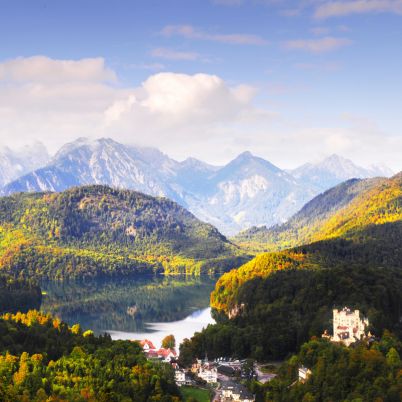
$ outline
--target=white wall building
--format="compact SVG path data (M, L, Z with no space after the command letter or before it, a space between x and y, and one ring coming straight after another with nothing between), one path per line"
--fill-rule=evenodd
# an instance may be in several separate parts
M203 364L199 369L197 375L201 378L208 383L217 383L218 381L218 375L217 368L215 365L207 363L208 364Z
M312 374L311 370L303 366L300 366L298 370L298 377L299 381L304 383L311 375Z
M366 328L368 327L369 323L368 319L366 318L361 319L359 310L352 310L346 307L341 310L335 309L333 311L333 335L331 338L332 341L337 342L343 342L347 346L356 341L361 340L365 336Z
M178 386L181 386L186 384L186 375L185 371L180 369L176 369L175 372L175 381Z

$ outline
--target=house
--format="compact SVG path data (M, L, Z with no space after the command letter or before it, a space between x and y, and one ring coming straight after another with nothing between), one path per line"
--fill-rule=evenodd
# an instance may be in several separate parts
M191 368L191 372L192 372L202 379L208 383L217 383L218 381L218 371L216 363L210 362L206 359L204 361L200 359L197 359L195 363L194 362Z
M180 386L187 385L191 384L191 380L183 369L177 368L175 370L175 379L176 385L180 387Z
M169 362L169 364L172 360L176 360L177 356L175 349L171 348L160 348L160 349L156 351L156 353L159 359L163 360L165 362Z
M164 348L156 349L152 342L148 340L142 340L144 341L140 341L140 345L141 345L148 359L158 359L169 363L173 360L177 360L177 354L174 348Z
M175 381L178 386L181 386L186 384L186 374L184 370L180 369L175 369Z
M193 385L193 381L192 379L184 369L180 368L180 367L177 362L173 362L172 364L171 362L171 366L174 370L175 376L175 381L177 386L188 385Z
M229 382L222 383L221 390L221 402L254 402L255 398L253 394L249 391L242 385L231 381L227 381Z
M322 336L329 339L334 342L341 342L348 346L355 342L360 340L365 337L366 330L369 324L369 322L367 318L360 319L360 310L355 310L353 311L347 307L345 307L341 310L335 309L333 311L333 335L331 338L326 330Z
M218 373L216 365L208 362L209 363L204 363L199 369L197 375L201 378L208 383L217 383L218 381Z
M198 359L192 364L191 371L195 374L197 374L203 363L204 362L200 359Z
M298 378L300 382L304 383L310 377L312 373L310 369L309 369L304 366L300 366L298 370Z
M144 352L148 352L150 350L154 350L156 349L153 343L149 340L145 339L146 340L142 340L138 343L140 343L140 345L144 351Z

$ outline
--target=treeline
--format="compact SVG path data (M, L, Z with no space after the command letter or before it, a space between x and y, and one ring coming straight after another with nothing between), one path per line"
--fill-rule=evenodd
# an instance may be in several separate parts
M70 327L49 315L44 315L36 311L31 311L26 314L6 314L0 320L0 400L5 402L26 401L42 402L47 401L100 401L105 402L140 401L180 401L180 394L174 382L173 370L167 365L147 362L140 346L136 342L124 341L113 341L106 335L97 338L89 331L83 333L77 325Z
M36 281L25 279L16 279L6 275L0 275L0 314L6 312L26 311L30 309L37 309L40 307L42 298L41 290Z
M320 336L325 329L332 330L332 309L346 306L358 309L369 318L372 331L378 335L385 329L393 330L398 336L402 336L402 326L400 320L402 309L402 271L398 269L355 267L351 268L347 266L328 269L286 269L273 272L266 278L256 277L246 281L231 295L233 302L228 311L234 315L230 320L224 313L216 313L217 324L209 326L182 345L181 352L186 363L195 357L202 357L207 353L209 357L229 356L238 357L252 357L260 361L275 359L281 359L294 352L312 336ZM218 284L215 292L225 292L230 282L226 280L224 289L220 289Z
M250 388L256 395L256 401L283 402L293 401L300 402L336 401L351 402L398 402L402 400L402 366L401 362L402 350L402 344L396 337L386 331L380 340L367 344L363 342L356 346L349 348L320 339L313 339L302 346L300 352L289 359L280 369L277 377L264 385L254 382L248 384ZM298 380L298 369L303 366L311 370L311 374L304 383Z

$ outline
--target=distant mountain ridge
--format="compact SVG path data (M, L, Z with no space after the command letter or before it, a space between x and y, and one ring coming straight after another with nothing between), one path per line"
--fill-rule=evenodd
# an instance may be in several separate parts
M352 161L334 154L316 163L307 163L297 168L290 171L293 176L317 188L322 191L324 191L342 182L352 178L388 177L392 176L393 172L385 166L372 166L368 169L355 165Z
M201 197L201 203L195 203L190 201L189 205L194 214L209 221L212 214L212 223L226 233L234 233L242 228L263 222L269 225L285 221L291 212L295 212L306 202L314 196L315 192L293 177L264 159L257 157L246 151L209 177L207 190Z
M195 214L198 218L210 223L226 234L232 235L252 226L271 226L285 221L316 195L330 187L352 177L373 177L385 172L378 170L369 170L357 167L350 161L334 156L316 165L309 164L294 170L286 172L267 161L248 152L243 153L226 165L221 167L213 166L193 158L189 158L182 162L177 162L155 148L128 146L106 138L95 140L80 138L74 142L64 145L54 157L45 165L10 182L3 187L1 194L8 195L18 192L53 191L63 191L74 186L101 184L123 189L131 189L155 196L165 196L177 202Z
M274 251L337 237L347 238L351 232L355 237L363 227L387 222L391 223L402 220L402 172L390 178L352 179L336 186L317 196L309 202L297 213L284 224L271 227L252 228L238 234L233 240L237 243L252 249L262 251Z

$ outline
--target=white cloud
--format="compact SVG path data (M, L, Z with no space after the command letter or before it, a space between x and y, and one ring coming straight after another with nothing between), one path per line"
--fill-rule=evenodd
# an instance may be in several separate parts
M268 43L265 39L257 35L251 34L238 33L230 34L213 34L205 32L201 30L196 29L190 25L168 25L162 29L161 34L167 37L176 36L180 36L191 39L204 40L217 42L229 44L246 45L263 45Z
M26 68L25 76L17 62L14 71L8 67L7 78L3 74L0 83L0 143L14 147L40 139L52 151L63 144L82 136L95 138L110 137L122 142L156 146L179 160L191 155L215 163L223 163L246 149L264 157L281 166L293 166L329 153L338 152L361 163L383 161L395 169L400 169L400 150L402 146L402 137L397 135L385 135L377 126L349 120L340 123L351 127L307 127L294 121L285 113L281 115L272 111L267 107L257 106L256 89L247 85L232 85L216 75L163 73L151 75L143 82L130 87L124 87L104 78L116 76L103 64L98 65L97 80L89 74L86 81L80 75L64 72L48 81L40 74L36 74L34 79L29 66L29 59L18 59ZM266 104L275 102L274 95L264 95ZM50 66L64 61L48 59Z
M116 81L116 74L111 70L105 67L105 63L103 58L97 58L76 60L54 60L44 56L33 56L33 57L13 59L0 63L0 81L39 82L44 82L95 81Z
M322 38L316 39L300 39L292 40L284 42L284 46L288 49L295 50L299 50L306 51L312 53L320 53L329 52L352 44L353 42L346 38L339 38L331 37L327 36Z
M322 4L316 8L314 15L316 18L321 19L344 16L355 14L389 12L391 13L402 14L402 0L350 0L348 1L332 1Z
M0 84L0 143L15 146L22 145L34 139L43 141L53 151L65 142L81 136L96 137L111 136L124 142L139 142L148 145L172 147L172 138L177 139L177 143L186 146L200 138L204 139L211 135L213 127L233 122L254 109L252 103L255 90L248 85L229 85L222 79L214 75L202 74L188 75L184 74L164 73L152 75L142 83L131 88L123 87L116 82L110 82L111 78L116 79L114 73L106 67L101 59L78 60L71 63L67 60L41 59L41 69L36 68L38 57L11 60L0 64L1 77ZM70 66L63 70L60 66Z
M150 53L152 57L165 59L172 60L183 60L192 61L196 60L200 58L199 54L195 52L192 52L178 51L166 48L155 48L157 49L153 49Z
M156 132L169 127L181 130L183 127L186 131L193 125L197 124L199 128L233 119L245 109L250 108L250 103L254 95L254 89L246 85L230 87L219 77L206 74L197 74L193 75L169 73L161 73L150 76L139 88L127 95L126 99L115 101L105 112L105 122L113 129L119 131L122 126L126 127L135 126L138 121L145 122L149 131Z

